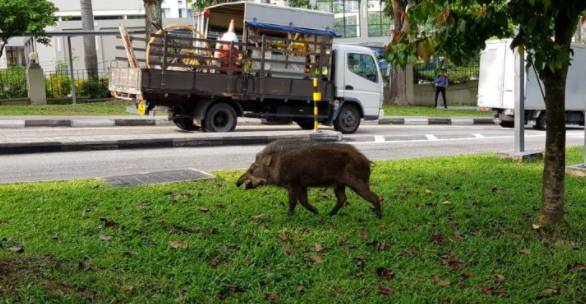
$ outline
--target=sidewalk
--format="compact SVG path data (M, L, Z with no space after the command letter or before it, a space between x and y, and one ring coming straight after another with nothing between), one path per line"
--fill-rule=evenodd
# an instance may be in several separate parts
M106 117L102 116L0 116L0 129L15 128L46 127L103 127L126 126L169 126L174 124L165 117L137 116L110 116ZM385 125L389 124L406 125L465 125L488 124L494 124L492 118L482 117L437 117L415 116L386 116L376 121L363 121L362 124L376 124ZM262 123L260 119L239 117L238 120L238 125L259 125Z

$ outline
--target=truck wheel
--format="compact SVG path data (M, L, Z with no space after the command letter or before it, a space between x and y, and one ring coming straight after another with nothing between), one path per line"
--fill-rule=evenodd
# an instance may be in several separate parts
M356 106L348 104L343 106L334 122L334 128L338 131L347 134L354 133L358 128L360 124L361 117L359 111Z
M205 115L205 119L202 123L202 125L206 131L213 132L229 132L234 130L236 126L237 120L237 115L234 109L229 105L225 103L219 103L212 105Z
M514 126L514 121L502 121L498 124L502 127L507 128L513 128Z
M295 121L299 126L300 127L305 130L310 130L314 128L314 121L309 119L297 119L299 120L295 120Z
M535 122L534 128L538 130L546 130L547 126L546 121L546 117L545 112L544 112L539 115Z
M179 128L182 130L187 131L195 131L200 129L200 127L195 124L192 118L182 117L181 118L177 118L173 119L174 124Z

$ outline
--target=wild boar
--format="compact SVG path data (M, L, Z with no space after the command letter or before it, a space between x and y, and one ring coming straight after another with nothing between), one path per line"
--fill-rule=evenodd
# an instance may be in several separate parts
M308 202L307 191L308 187L333 187L337 200L336 204L329 214L334 216L348 201L344 190L348 186L359 195L372 204L374 213L378 218L382 217L381 206L382 199L370 190L369 183L371 162L353 146L345 144L325 143L317 143L309 141L277 141L270 144L256 156L256 160L250 167L238 180L236 186L245 185L245 189L252 189L264 185L274 185L286 188L289 193L289 214L292 215L298 202L310 212L317 214L318 210Z

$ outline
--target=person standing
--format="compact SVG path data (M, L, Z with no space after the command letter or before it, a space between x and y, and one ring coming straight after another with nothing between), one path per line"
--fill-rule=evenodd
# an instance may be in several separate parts
M435 79L433 83L436 89L435 92L435 106L437 109L438 103L438 97L440 93L442 94L442 98L444 103L444 108L447 109L446 89L448 85L447 71L446 69L442 69L440 73Z

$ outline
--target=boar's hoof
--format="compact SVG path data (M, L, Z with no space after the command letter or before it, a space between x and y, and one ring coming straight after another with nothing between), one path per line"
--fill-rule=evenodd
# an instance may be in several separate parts
M382 219L382 212L380 208L380 206L378 207L372 208L377 218Z

